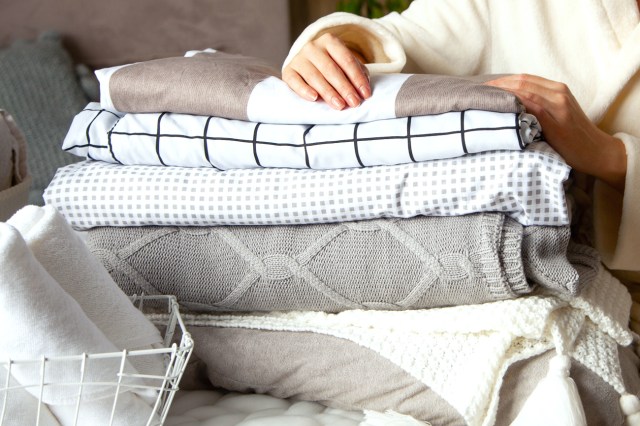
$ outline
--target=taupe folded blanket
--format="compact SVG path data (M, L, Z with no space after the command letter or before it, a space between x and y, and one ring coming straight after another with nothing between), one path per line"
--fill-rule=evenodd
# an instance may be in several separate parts
M293 124L327 124L356 123L402 117L430 115L453 111L478 110L517 113L524 112L524 107L513 93L481 84L493 76L466 78L438 75L414 74L397 74L375 75L371 77L373 96L358 107L337 111L322 102L309 102L296 95L280 78L280 72L259 59L214 51L188 52L186 57L165 58L99 70L95 73L100 81L102 108L125 112L172 112L221 117L255 122Z
M407 219L390 219L298 226L140 227L111 227L93 228L87 232L87 242L91 251L102 261L114 279L127 294L175 294L183 306L197 311L244 311L309 310L335 312L350 309L373 309L396 310L479 303L516 297L531 292L535 284L576 295L580 290L577 272L571 264L585 264L595 275L598 259L593 250L581 246L573 249L568 260L569 227L523 226L502 214L493 212L453 217L418 217Z

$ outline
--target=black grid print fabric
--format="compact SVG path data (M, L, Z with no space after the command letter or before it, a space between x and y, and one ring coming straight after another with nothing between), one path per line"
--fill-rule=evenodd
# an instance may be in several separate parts
M91 104L76 117L63 146L66 151L95 160L131 165L168 165L186 167L210 167L221 170L264 167L322 169L353 168L400 164L457 157L468 154L496 150L521 150L540 136L540 129L535 117L527 114L505 113L472 110L427 116L408 117L350 124L322 125L293 125L258 123L212 117L170 113L118 115Z

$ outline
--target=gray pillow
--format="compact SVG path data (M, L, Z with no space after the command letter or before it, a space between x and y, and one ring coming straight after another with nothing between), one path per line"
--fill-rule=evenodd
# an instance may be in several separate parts
M78 157L62 152L61 145L73 118L89 102L78 81L72 60L63 46L59 36L54 33L46 33L34 42L18 41L0 51L0 108L7 110L15 119L27 140L27 153L29 171L33 178L29 199L30 204L44 205L42 194L58 167L79 161Z

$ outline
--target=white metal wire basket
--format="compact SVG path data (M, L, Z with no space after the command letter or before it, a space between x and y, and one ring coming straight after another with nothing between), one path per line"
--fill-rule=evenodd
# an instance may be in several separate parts
M41 425L46 424L44 413L48 408L41 398L47 387L62 386L70 392L75 392L75 404L71 408L73 421L69 424L80 425L78 413L86 400L82 398L82 391L94 386L106 387L113 390L110 400L110 413L101 424L113 425L123 393L127 391L143 392L153 408L146 423L147 426L158 426L164 423L193 348L193 341L185 326L179 311L178 304L174 296L132 296L132 302L144 313L166 313L155 317L164 319L162 324L157 324L163 332L163 347L144 350L125 350L113 353L85 353L72 356L50 357L43 356L38 359L0 361L0 368L5 368L6 378L0 385L0 426L19 424L30 424ZM85 368L88 362L105 359L118 360L119 370L113 372L113 381L105 382L90 382L85 379ZM125 366L132 358L155 356L160 355L164 360L164 374L151 374L129 373L125 371ZM64 383L45 383L45 373L54 363L73 363L79 367L78 380L73 379ZM35 413L24 413L24 418L16 419L15 412L9 409L13 394L27 391L34 399ZM40 379L38 383L18 384L12 379L11 370L17 366L37 369ZM28 414L28 418L34 418L33 422L24 422Z

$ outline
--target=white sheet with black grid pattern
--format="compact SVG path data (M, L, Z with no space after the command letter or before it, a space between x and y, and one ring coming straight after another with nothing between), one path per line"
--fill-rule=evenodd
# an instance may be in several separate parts
M390 166L327 170L268 168L219 171L211 168L197 168L145 166L125 166L97 161L85 161L60 168L44 193L45 203L54 205L76 229L86 229L98 226L129 226L162 225L189 226L301 224L351 221L383 217L450 216L487 211L503 212L524 225L566 225L570 221L564 188L570 169L560 156L545 142L530 144L524 151L491 151L454 158Z
M524 113L508 113L474 110L433 115L390 119L354 124L319 125L295 125L258 123L214 117L171 113L152 113L122 114L102 108L96 103L92 103L76 116L63 143L64 150L86 158L128 165L165 165L188 167L212 167L220 170L267 167L330 169L391 165L457 157L467 154L493 150L520 150L540 136L540 128L534 116Z

